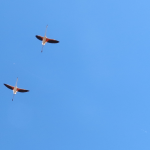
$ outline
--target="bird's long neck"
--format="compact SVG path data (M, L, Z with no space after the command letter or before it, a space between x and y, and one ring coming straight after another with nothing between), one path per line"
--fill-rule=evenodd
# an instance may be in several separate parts
M17 87L18 77L15 85L15 87Z

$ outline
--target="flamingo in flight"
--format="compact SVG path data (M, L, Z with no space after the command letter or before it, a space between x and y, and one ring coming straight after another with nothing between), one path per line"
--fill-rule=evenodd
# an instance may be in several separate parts
M12 102L14 98L14 95L18 92L29 92L29 90L21 89L17 87L18 78L17 77L16 85L14 87L7 84L4 84L6 87L12 90L13 90L13 95Z
M46 37L46 35L48 24L46 27L45 36L44 37L37 35L36 34L36 38L42 41L42 48L41 52L43 52L43 48L44 46L47 42L50 43L58 43L60 42L54 39L50 39Z

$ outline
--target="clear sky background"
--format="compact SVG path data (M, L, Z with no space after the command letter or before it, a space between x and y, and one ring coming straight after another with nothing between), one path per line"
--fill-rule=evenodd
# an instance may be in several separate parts
M146 0L78 0L74 1L68 0L59 0L55 1L45 0L27 0L23 1L17 0L3 0L0 5L0 34L0 92L0 149L3 150L134 150L150 150L150 8L150 1ZM60 44L46 44L41 54L42 42L35 38L35 35L39 35L44 36L45 29L48 23L47 37L59 40ZM12 91L6 88L3 84L4 83L14 86L18 76L18 87L30 90L30 93L17 93L12 103Z

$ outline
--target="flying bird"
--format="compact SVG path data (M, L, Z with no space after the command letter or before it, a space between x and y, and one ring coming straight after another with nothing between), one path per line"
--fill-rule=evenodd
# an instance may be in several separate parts
M46 35L48 24L46 27L45 36L44 37L37 35L36 34L36 38L42 41L42 48L41 52L43 52L43 48L44 46L47 42L50 43L58 43L60 42L54 39L50 39L46 37Z
M6 87L12 90L13 90L13 95L12 102L14 98L14 95L18 92L29 92L29 90L21 89L17 87L18 77L16 83L15 87L12 86L7 84L4 84Z

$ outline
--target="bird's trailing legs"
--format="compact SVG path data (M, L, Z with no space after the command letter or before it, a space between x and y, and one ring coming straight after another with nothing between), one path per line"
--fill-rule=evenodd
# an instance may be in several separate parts
M43 52L43 49L44 45L42 45L42 49L41 52Z
M15 93L14 95L13 93L13 96L12 101L13 101Z

